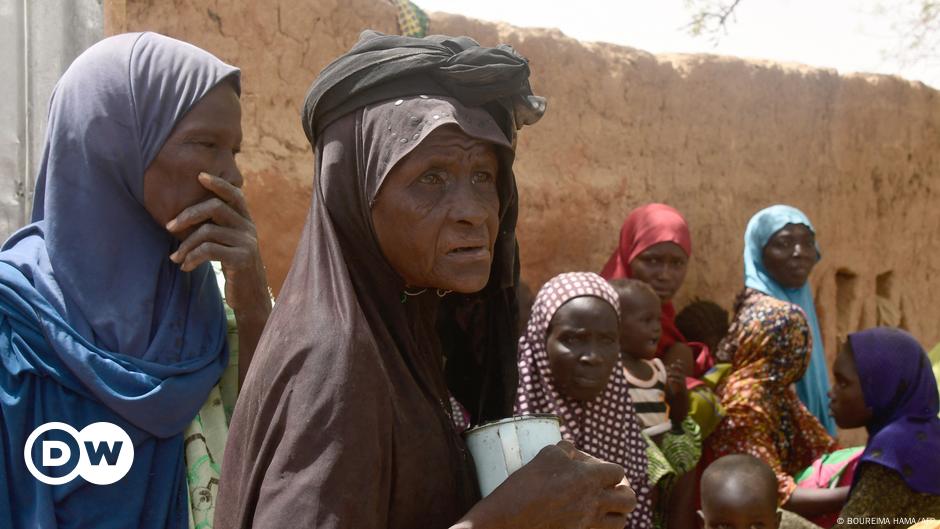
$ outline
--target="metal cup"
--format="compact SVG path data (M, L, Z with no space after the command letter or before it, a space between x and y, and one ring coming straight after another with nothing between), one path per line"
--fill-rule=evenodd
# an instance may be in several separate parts
M532 460L543 447L560 442L560 420L557 416L545 414L534 414L508 418L476 427L465 433L466 444L473 457L482 496L486 497L511 474Z

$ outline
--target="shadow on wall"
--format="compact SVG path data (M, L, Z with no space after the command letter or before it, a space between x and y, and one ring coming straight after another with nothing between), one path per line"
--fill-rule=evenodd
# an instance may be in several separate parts
M876 326L891 326L909 330L904 300L896 281L894 270L887 270L877 274L873 277L848 267L841 266L824 269L816 281L818 287L814 293L821 328L826 341L825 346L827 366L831 366L840 345L846 340L849 333ZM863 445L868 436L863 428L839 431L839 441L843 446Z

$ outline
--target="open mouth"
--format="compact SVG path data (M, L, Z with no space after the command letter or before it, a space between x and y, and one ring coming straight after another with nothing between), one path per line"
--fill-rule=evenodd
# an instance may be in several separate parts
M489 255L489 250L487 246L483 245L468 245L466 246L461 246L453 248L447 252L447 256L459 259L469 259L471 260L487 258Z
M464 246L462 247L454 248L447 253L452 254L465 254L478 252L486 250L484 246Z

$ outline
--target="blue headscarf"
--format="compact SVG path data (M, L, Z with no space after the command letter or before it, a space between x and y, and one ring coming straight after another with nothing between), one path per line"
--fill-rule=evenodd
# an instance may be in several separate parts
M829 381L821 333L811 290L808 282L799 288L786 288L773 279L765 267L763 261L763 250L772 236L788 224L802 224L815 233L813 226L806 215L794 207L783 205L774 205L758 212L749 221L745 232L744 264L745 286L760 291L777 299L795 304L801 307L804 312L812 330L813 349L806 373L796 384L797 394L808 409L826 428L833 435L837 433L835 421L829 414L828 402ZM817 245L817 256L821 255Z
M239 71L197 47L153 33L134 33L104 39L78 57L58 82L51 100L45 148L37 180L33 223L15 233L0 250L0 521L0 526L56 528L58 519L70 527L120 528L177 528L188 524L182 434L228 363L224 311L216 281L208 262L187 274L167 258L179 244L144 208L143 175L180 119L215 86L226 80L238 91ZM25 440L37 426L55 420L79 429L98 421L115 423L128 433L136 449L130 473L113 485L92 485L80 477L64 485L45 485L28 474L23 455ZM47 475L64 474L68 468L43 469Z

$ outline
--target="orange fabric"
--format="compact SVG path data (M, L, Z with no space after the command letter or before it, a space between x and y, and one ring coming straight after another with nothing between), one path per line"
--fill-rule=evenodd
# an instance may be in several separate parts
M736 306L736 320L726 341L731 340L736 344L731 372L716 389L727 415L706 441L705 458L710 462L726 454L743 453L754 455L769 465L777 475L780 504L785 503L796 486L793 476L836 447L836 442L799 400L791 385L805 373L812 349L811 332L802 310L796 305L776 299L752 289L746 289Z

